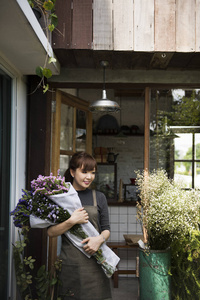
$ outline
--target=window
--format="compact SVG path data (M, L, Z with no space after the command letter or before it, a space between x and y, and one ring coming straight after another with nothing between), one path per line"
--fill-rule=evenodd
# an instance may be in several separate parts
M200 108L200 90L196 89L192 90L186 89L168 89L164 90L152 90L151 95L150 133L150 170L161 168L166 170L170 178L177 180L181 180L186 189L193 188L200 188Z
M196 126L192 127L193 126L183 127L175 126L171 127L176 136L174 140L174 180L181 180L185 186L185 188L200 188L200 126Z

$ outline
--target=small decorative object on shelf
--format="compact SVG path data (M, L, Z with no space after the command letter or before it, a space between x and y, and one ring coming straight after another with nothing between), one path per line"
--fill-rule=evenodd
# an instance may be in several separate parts
M96 147L94 150L94 157L98 164L99 163L107 163L107 148L101 147Z
M130 178L131 184L134 185L135 185L136 178Z

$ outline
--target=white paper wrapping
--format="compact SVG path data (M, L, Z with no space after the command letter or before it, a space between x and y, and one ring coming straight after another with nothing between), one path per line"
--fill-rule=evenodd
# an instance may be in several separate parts
M80 200L78 196L78 194L71 184L68 192L66 193L49 196L50 199L54 202L61 207L65 209L72 215L73 211L81 207L82 207L81 201ZM115 271L117 265L120 259L105 243L101 245L100 249L102 250L102 254L105 259L106 263L107 263L112 266L112 267ZM33 228L45 228L51 225L55 225L55 223L52 223L47 220L43 220L33 215L30 215L30 226ZM74 245L76 247L88 257L92 257L87 253L85 252L83 248L83 244L81 243L82 239L79 238L68 231L64 233L67 237ZM88 221L88 223L80 224L81 227L88 237L94 236L98 236L99 234L92 224Z

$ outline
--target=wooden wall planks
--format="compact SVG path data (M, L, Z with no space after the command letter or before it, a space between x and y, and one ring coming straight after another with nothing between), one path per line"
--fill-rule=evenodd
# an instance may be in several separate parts
M195 34L196 12L196 0L176 0L176 47L175 51L180 52L191 52L195 51Z
M71 48L71 38L72 30L71 26L72 22L71 3L71 0L60 0L56 2L56 13L58 17L58 23L57 30L54 31L52 35L53 45L54 48L57 49L63 48L67 49Z
M196 46L195 50L196 52L200 52L200 0L196 0L196 34L195 38L196 42Z
M96 50L113 50L112 27L112 0L93 0L93 49Z
M72 48L75 49L91 49L92 45L92 0L83 0L85 1L79 0L73 0L73 14L72 35Z
M133 50L133 0L126 0L126 5L124 5L124 0L117 0L119 1L114 1L113 14L113 18L114 38L114 50L129 50L129 51Z
M134 3L134 51L154 51L154 0L135 0Z
M55 31L53 40L54 48L71 49L84 49L105 50L128 51L137 51L150 52L155 51L176 52L200 52L200 0L126 0L64 0L60 0L56 10L59 22L58 28L64 35L59 35Z
M166 1L160 0L155 0L155 46L154 50L157 51L174 51L175 47L175 39L176 41L175 32L175 4L176 0L170 0Z

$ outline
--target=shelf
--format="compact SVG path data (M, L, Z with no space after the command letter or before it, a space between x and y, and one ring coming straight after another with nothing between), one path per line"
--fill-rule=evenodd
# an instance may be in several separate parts
M138 201L128 201L118 202L115 200L111 201L113 200L108 200L108 206L133 206L135 207L137 205Z
M93 136L116 136L119 134L117 133L93 133ZM144 133L130 134L132 133L126 134L124 132L124 135L128 137L133 136L144 136ZM120 136L119 137L120 139Z

